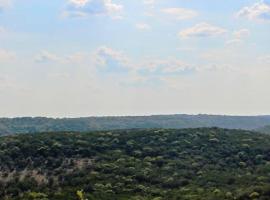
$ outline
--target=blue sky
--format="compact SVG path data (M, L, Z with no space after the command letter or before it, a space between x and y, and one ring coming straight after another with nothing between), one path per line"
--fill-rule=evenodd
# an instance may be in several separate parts
M211 0L108 0L59 0L55 1L35 0L22 1L14 0L0 0L0 102L1 106L0 115L4 117L25 116L40 116L63 117L114 115L137 115L183 113L195 114L200 113L247 115L270 114L270 88L270 30L270 1L240 0L217 1Z

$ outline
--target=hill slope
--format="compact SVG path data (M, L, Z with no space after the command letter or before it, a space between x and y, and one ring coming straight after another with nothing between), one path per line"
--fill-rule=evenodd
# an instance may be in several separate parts
M252 200L250 199L265 200L270 199L270 136L247 131L212 128L202 128L198 129L168 130L129 130L106 132L80 133L61 133L57 134L51 133L10 136L0 138L0 199L25 200L36 199L41 200L77 200L76 191L83 189L88 200L191 200L214 200L219 199Z
M5 135L17 133L26 133L49 132L65 131L84 132L96 130L105 130L126 129L143 128L141 129L152 128L172 128L176 129L181 128L215 127L234 129L254 130L270 124L270 116L233 116L204 115L163 115L159 116L148 116L126 117L100 117L78 118L55 119L51 118L16 118L12 119L4 118L0 119L0 135Z
M264 127L257 129L257 131L263 133L270 134L270 126L264 126Z

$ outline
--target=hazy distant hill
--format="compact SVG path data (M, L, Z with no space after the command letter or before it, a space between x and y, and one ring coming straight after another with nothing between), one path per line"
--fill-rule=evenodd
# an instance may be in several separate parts
M122 129L145 128L186 128L209 127L216 127L234 129L239 129L252 130L261 128L270 124L270 116L229 116L207 115L162 115L158 116L146 116L124 117L100 117L78 118L65 118L61 119L45 118L37 117L39 118L15 118L11 119L7 118L0 118L0 135L5 135L15 133L24 133L47 132L68 131L83 132L97 130L109 130Z

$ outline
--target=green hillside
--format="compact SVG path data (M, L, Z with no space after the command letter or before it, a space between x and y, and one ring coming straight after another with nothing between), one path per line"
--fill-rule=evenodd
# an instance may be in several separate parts
M257 131L263 133L270 134L270 126L264 126L264 127L257 129Z
M129 130L105 132L81 133L52 133L32 134L2 137L0 139L0 199L9 200L78 200L76 192L83 190L84 199L91 200L214 200L232 199L239 200L270 200L270 136L247 131L210 128L202 128L200 129L166 130Z

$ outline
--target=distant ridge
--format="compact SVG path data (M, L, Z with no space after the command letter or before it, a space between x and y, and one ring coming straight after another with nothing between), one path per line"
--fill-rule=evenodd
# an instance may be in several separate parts
M0 118L0 135L5 135L25 133L50 132L67 131L82 132L98 130L134 129L161 128L171 128L175 129L184 128L212 127L216 127L232 129L257 130L270 124L270 116L265 115L263 116L236 116L214 115L195 115L178 114L174 115L164 115L142 116L130 116L108 117L95 117L73 118L54 118L38 117L4 118Z

